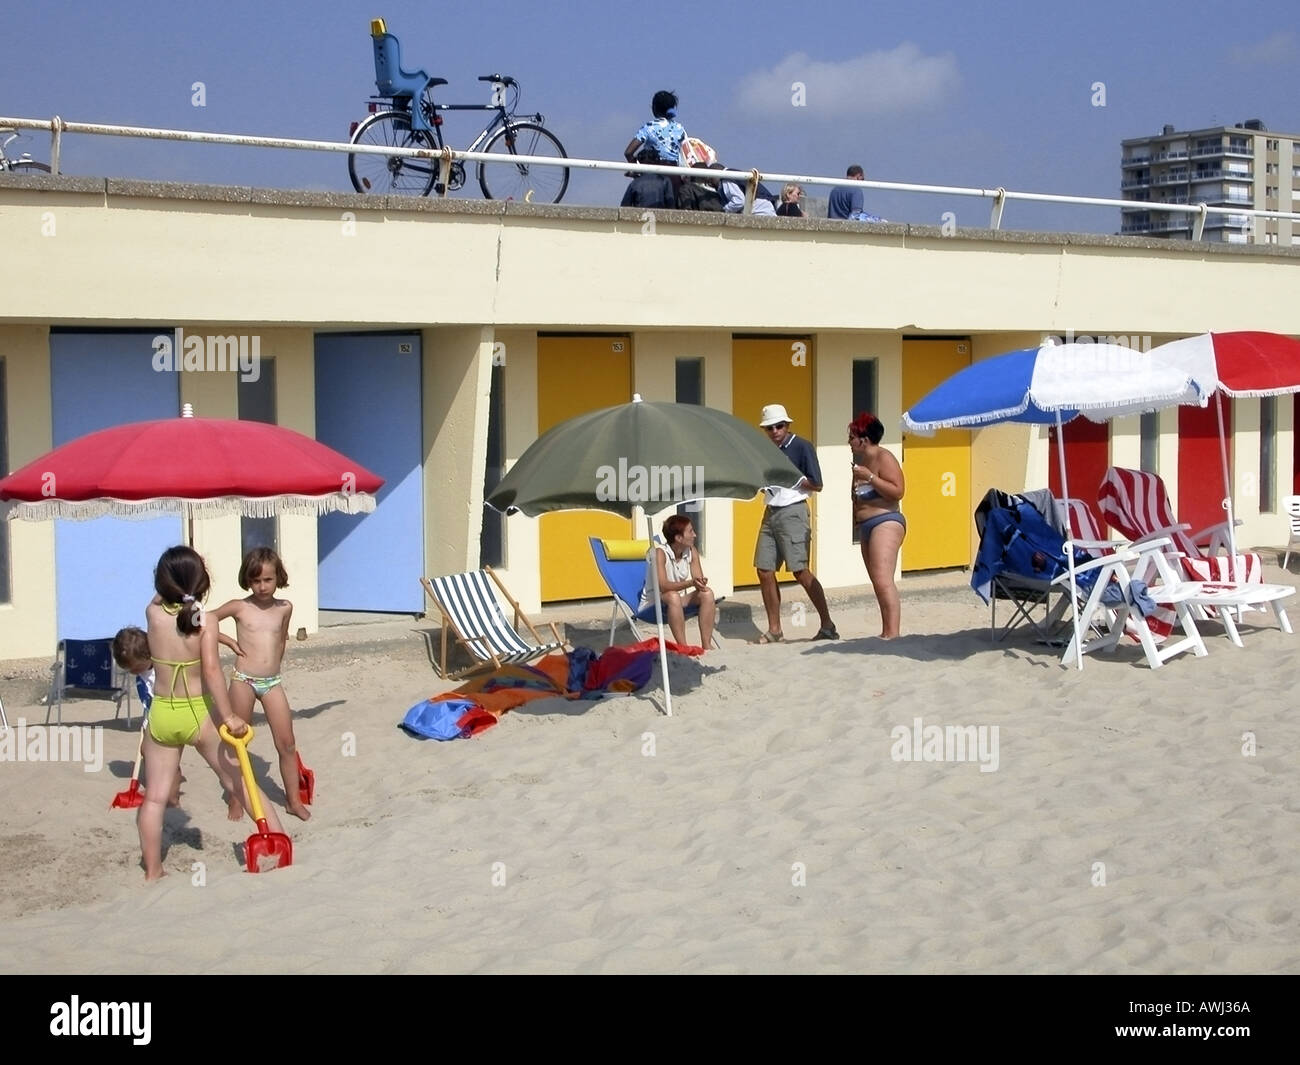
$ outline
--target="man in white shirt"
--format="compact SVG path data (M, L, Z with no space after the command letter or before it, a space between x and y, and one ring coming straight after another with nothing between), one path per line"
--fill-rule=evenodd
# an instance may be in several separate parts
M813 640L833 640L840 638L830 616L824 590L809 566L811 535L808 496L822 488L822 477L815 450L809 442L797 437L790 430L791 419L783 405L769 404L763 408L760 423L771 439L804 475L795 487L770 487L764 489L766 505L756 545L754 560L767 619L767 629L755 642L766 645L784 640L780 616L781 596L775 573L783 562L806 592L819 615L820 627Z

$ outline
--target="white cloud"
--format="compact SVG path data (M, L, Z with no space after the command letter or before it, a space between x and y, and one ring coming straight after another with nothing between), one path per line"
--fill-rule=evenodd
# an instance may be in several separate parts
M952 54L924 56L916 46L906 42L889 51L876 51L838 62L816 60L802 52L793 53L769 69L746 74L737 87L737 101L743 111L759 116L769 116L777 109L797 108L815 119L829 120L848 116L885 115L930 107L946 98L961 83L956 61Z
M1230 53L1231 60L1235 63L1245 65L1279 64L1293 60L1297 54L1295 34L1291 31L1277 31L1262 41L1252 44L1239 44L1232 47Z

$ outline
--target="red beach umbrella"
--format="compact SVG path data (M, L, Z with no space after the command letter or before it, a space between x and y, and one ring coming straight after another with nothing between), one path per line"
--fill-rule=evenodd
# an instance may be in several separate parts
M360 513L372 511L383 479L322 443L288 428L261 422L194 417L188 404L182 417L114 426L68 442L0 480L0 510L5 518L86 520L102 516L149 518L176 512L190 518L233 513L259 518L287 512L323 514L334 511Z
M1190 371L1208 395L1218 390L1231 397L1258 397L1282 395L1300 391L1300 341L1284 335L1257 331L1242 331L1204 334L1158 346L1150 353L1174 362Z
M1233 397L1267 397L1300 392L1300 342L1286 335L1257 331L1239 331L1203 334L1157 346L1150 351L1151 358L1159 358L1187 370L1205 393L1214 396L1218 421L1222 478L1230 557L1236 559L1235 526L1222 404L1224 394Z

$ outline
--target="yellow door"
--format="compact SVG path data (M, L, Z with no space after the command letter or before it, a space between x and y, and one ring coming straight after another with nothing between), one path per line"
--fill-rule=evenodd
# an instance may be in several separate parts
M631 346L629 337L573 337L538 337L538 419L539 435L562 421L586 412L631 401ZM540 519L540 584L542 601L608 597L609 592L595 567L587 537L631 538L631 522L616 515L589 510L544 514Z
M903 467L907 486L903 506L908 522L907 536L902 549L902 570L910 571L969 565L972 510L970 495L970 430L949 428L927 438L905 433ZM902 397L905 411L936 386L971 363L969 341L935 340L904 340L902 346Z
M734 339L732 350L732 414L757 427L763 405L782 403L792 418L791 430L796 434L811 441L813 414L813 353L811 339ZM760 495L752 502L737 502L733 509L733 580L736 587L755 586L758 578L753 565L754 548L763 512L763 501ZM778 574L779 581L793 579L784 568ZM815 555L810 558L810 566L815 570ZM815 523L815 494L812 503Z

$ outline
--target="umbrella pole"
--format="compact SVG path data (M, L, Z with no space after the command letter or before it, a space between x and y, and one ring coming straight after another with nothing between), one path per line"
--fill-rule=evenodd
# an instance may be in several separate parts
M1079 612L1073 540L1073 534L1069 524L1068 509L1066 507L1065 549L1070 578L1072 621L1078 670L1083 670L1082 647L1082 637ZM1057 448L1063 498L1069 500L1068 482L1064 452L1063 426L1059 409L1055 412L1057 435Z
M1231 486L1227 455L1225 430L1222 406L1222 389L1218 389L1215 395L1222 472L1224 491L1223 507L1226 512L1227 528L1227 535L1230 557L1229 571L1233 580L1237 581L1242 579L1237 570L1235 536L1235 517L1233 509Z
M654 539L653 528L648 509L645 514L647 527L647 536L650 546L650 567L654 597L656 621L659 639L659 648L666 707L666 716L672 716L670 684L664 633L663 611L660 587L657 572L657 559L653 556L657 550Z

